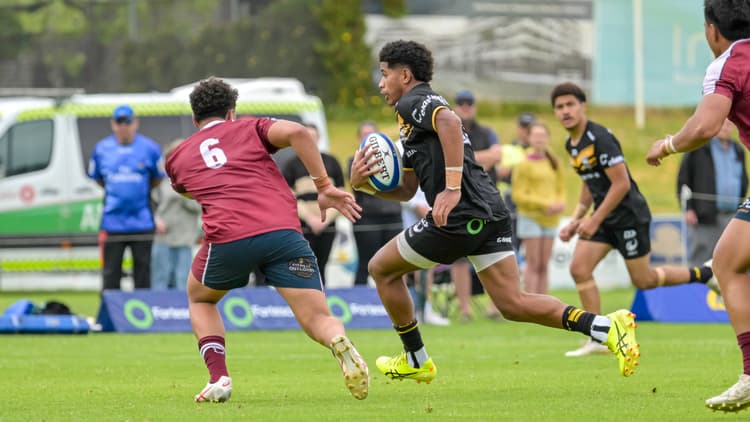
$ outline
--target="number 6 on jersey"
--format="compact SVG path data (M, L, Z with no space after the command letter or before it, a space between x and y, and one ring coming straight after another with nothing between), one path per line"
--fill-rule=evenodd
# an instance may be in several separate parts
M217 169L223 166L227 162L227 158L222 149L218 147L212 149L211 146L218 144L219 140L215 138L210 138L203 141L200 145L200 151L203 159L208 168Z

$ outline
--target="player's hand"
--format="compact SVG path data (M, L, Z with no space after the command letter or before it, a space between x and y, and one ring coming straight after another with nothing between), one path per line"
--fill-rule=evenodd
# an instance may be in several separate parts
M366 150L357 150L354 155L350 171L350 185L354 188L358 188L368 183L369 183L368 177L375 174L380 171L380 166L375 165L370 168L368 164L378 149L368 147Z
M582 238L587 239L593 236L596 232L600 224L597 220L589 216L581 219L577 229L577 234Z
M432 215L436 226L440 227L447 224L448 216L452 210L457 204L461 197L461 190L447 190L447 189L437 194L432 210Z
M695 225L699 222L698 221L697 215L695 211L691 209L687 209L684 217L686 224L693 226L691 225Z
M362 209L356 202L352 194L339 189L330 184L318 192L318 202L321 215L321 222L325 222L326 216L326 209L333 208L337 209L343 216L352 222L362 217L359 213Z
M155 224L155 230L157 234L165 234L167 231L167 225L165 221L158 217L157 216L154 220Z
M650 148L647 154L646 159L649 165L655 166L659 166L661 164L661 160L668 155L664 144L666 140L662 139L655 142Z
M559 234L559 238L564 242L568 242L576 233L579 223L580 225L580 220L573 220L560 230Z

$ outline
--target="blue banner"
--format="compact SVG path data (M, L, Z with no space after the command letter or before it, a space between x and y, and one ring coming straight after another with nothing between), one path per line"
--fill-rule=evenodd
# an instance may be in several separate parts
M721 297L702 284L695 283L685 285L664 287L644 291L637 290L631 309L637 316L637 321L680 322L685 323L711 323L728 322L729 318Z
M111 291L104 291L97 321L105 331L132 332L192 332L189 317L188 301L185 291L162 291L138 290L133 292ZM295 329L300 328L291 310L281 296L273 289L264 286L231 290L217 305L227 330L262 330ZM381 303L376 290L368 287L354 287L343 289L326 289L327 302L332 314L341 320L347 328L392 328L391 321Z
M644 101L647 105L662 106L693 106L700 100L702 83L706 68L713 58L704 36L703 0L670 0L648 1L643 0L642 5ZM634 61L633 2L618 0L596 0L594 4L595 47L593 65L592 98L594 102L601 104L633 105L635 100Z

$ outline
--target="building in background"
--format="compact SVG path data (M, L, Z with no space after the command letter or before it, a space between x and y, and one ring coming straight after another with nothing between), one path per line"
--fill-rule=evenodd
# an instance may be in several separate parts
M704 41L703 29L702 0L478 0L457 2L441 0L407 0L407 15L396 19L383 16L379 1L366 0L364 4L367 26L366 43L372 47L374 61L379 46L394 39L413 39L424 43L434 52L436 89L448 94L466 86L488 99L547 102L551 87L562 81L572 81L591 93L592 101L600 104L635 105L637 65L634 37L635 5L640 4L642 47L642 80L645 105L678 106L694 105L700 98L699 86L706 66L713 58Z

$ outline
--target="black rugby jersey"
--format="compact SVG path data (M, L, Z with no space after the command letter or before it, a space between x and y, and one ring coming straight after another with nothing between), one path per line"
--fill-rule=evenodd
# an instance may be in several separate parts
M605 173L605 169L614 165L625 162L620 143L612 133L606 128L589 120L579 142L576 146L572 146L571 137L567 138L565 146L569 156L570 163L575 170L579 174L591 193L595 208L598 208L603 201L612 183ZM651 216L646 200L640 192L626 165L626 169L630 180L630 190L618 205L605 219L603 224L615 227L623 227L650 222Z
M445 189L445 164L442 146L436 132L435 121L437 113L442 108L450 110L448 103L444 98L433 91L429 84L423 83L415 87L397 101L396 110L399 127L399 136L404 148L403 159L404 168L414 170L429 205L433 206L436 196ZM466 131L462 128L464 139L463 173L460 200L449 216L449 224L455 224L470 218L478 218L495 221L508 217L508 212L495 185L477 162Z

